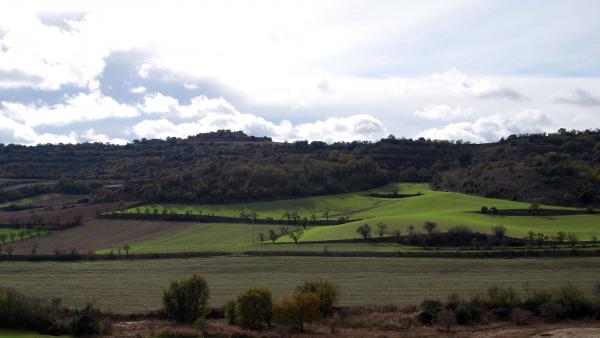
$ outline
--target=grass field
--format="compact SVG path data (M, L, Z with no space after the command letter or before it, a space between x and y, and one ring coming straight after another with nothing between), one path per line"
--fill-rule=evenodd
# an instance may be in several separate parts
M159 308L162 290L173 280L188 277L195 273L203 275L208 281L211 295L210 302L211 306L220 306L240 292L250 286L263 286L271 289L276 299L291 293L296 285L307 279L316 278L326 278L336 283L341 289L341 305L390 304L415 304L427 297L445 297L454 292L465 295L481 292L492 286L512 286L522 290L528 283L531 288L551 288L570 282L591 293L593 285L600 280L600 258L460 259L290 257L289 257L246 257L240 256L197 259L130 261L66 262L0 262L0 285L14 287L31 296L40 297L61 297L67 306L82 306L90 301L103 309L121 313L144 312Z
M5 207L10 205L23 206L27 205L34 204L58 197L63 196L63 194L54 193L50 193L48 194L44 194L33 196L34 197L25 198L18 200L8 202L0 203L0 208Z
M0 337L5 338L49 338L53 337L58 338L69 338L72 336L57 336L45 335L31 332L27 331L13 330L8 330L0 329Z
M20 238L18 237L18 233L23 230L18 229L8 228L0 228L0 234L3 234L7 236L7 238L5 244L6 245L7 245L12 242L10 242L10 234L13 233L15 234L15 239L17 242ZM0 244L1 245L2 245L1 241Z
M374 228L377 223L382 222L388 225L388 231L399 230L405 235L410 224L414 225L418 231L422 231L422 224L426 221L436 222L441 232L455 225L466 225L479 232L489 233L492 225L502 225L506 227L509 236L518 237L525 237L529 231L540 232L551 235L559 231L573 232L582 240L590 239L594 235L600 235L600 214L590 215L548 216L496 216L490 221L490 217L476 212L483 206L494 206L500 209L527 209L531 204L520 202L486 198L458 193L433 191L424 183L401 183L387 186L373 191L390 191L397 190L402 193L410 193L423 192L422 196L394 199L369 197L363 192L278 201L222 205L151 205L140 207L140 210L156 208L160 210L167 208L179 213L192 212L213 213L217 215L238 217L241 212L257 212L260 218L270 217L281 219L286 211L297 211L302 217L309 217L314 213L322 219L324 210L330 210L329 216L333 219L345 216L364 220L333 226L312 227L306 230L301 242L359 238L356 229L360 224L368 223ZM277 242L292 242L287 236L283 236ZM541 205L542 208L553 208L570 209L561 207ZM157 242L139 244L143 247ZM174 234L183 238L189 234ZM174 237L169 241L178 242ZM134 208L125 212L135 212Z

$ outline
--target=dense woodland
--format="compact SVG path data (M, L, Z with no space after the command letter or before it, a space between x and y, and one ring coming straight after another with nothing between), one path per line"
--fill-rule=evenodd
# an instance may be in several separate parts
M552 134L513 135L495 143L483 144L388 137L377 142L326 143L301 141L290 143L273 142L270 138L248 136L240 132L221 131L193 136L186 139L172 138L165 140L136 140L124 146L91 143L71 145L0 145L0 178L7 178L60 180L60 191L97 187L97 181L124 183L124 196L149 201L220 203L287 198L362 190L397 181L431 181L435 189L456 191L486 196L534 202L586 206L600 204L600 131L560 131ZM6 195L2 191L0 200L11 200ZM92 180L94 184L81 185Z

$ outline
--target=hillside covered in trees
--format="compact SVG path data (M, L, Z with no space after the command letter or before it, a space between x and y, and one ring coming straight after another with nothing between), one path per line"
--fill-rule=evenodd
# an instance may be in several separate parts
M273 142L270 138L249 136L239 132L221 131L193 136L186 139L172 138L165 140L138 140L123 146L96 143L34 146L0 145L0 178L39 179L59 180L64 187L65 181L82 182L88 181L123 182L126 197L148 201L189 203L193 202L214 203L276 199L354 191L371 188L395 181L410 181L431 182L435 189L457 191L485 196L545 203L586 206L600 203L600 131L559 131L553 134L514 135L495 143L483 144L388 137L377 142L326 143L301 141L290 143Z

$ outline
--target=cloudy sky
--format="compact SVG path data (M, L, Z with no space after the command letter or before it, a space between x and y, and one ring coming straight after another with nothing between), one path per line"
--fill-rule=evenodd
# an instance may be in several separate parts
M489 142L514 133L566 129L600 129L600 1L543 1L525 0L503 1L325 1L99 1L93 2L19 1L0 9L0 143L36 144L41 143L109 142L120 143L142 138L182 137L218 129L242 130L250 134L291 141L299 139L332 141L375 140L389 135Z

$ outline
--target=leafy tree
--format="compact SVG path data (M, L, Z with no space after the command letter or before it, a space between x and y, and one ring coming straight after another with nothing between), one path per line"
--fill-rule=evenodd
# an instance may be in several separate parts
M529 242L533 244L535 240L535 233L533 231L529 231L528 234Z
M163 302L165 309L165 313L171 318L183 323L194 323L197 319L202 318L207 314L208 306L209 291L207 283L202 277L195 275L186 280L172 282L169 287L163 294Z
M566 238L567 238L567 234L565 232L561 231L560 231L556 233L555 239L559 244L563 244Z
M270 325L273 314L271 293L268 289L262 288L251 288L237 297L237 306L236 311L240 324L251 329L259 329L264 324Z
M290 325L301 331L304 331L304 324L320 319L323 315L319 310L319 298L315 293L309 292L296 292L292 298L285 298L273 305L273 313L275 322L282 324Z
M484 214L488 214L489 212L489 210L487 206L482 206L480 209L480 213Z
M261 233L258 233L258 235L260 242L264 242L265 238L265 234L263 232L259 232Z
M296 292L309 292L313 293L317 295L319 299L319 310L324 316L328 316L333 313L333 309L338 300L339 296L338 288L332 283L327 280L321 279L316 281L307 281L302 285L301 285L296 288Z
M237 302L233 300L230 301L225 304L224 309L224 314L229 324L233 324L236 323L237 319Z
M0 242L3 244L5 244L6 240L8 236L5 234L0 234Z
M129 254L130 249L131 251L131 246L128 244L127 244L123 246L123 250L126 252L126 256L130 255Z
M578 240L578 238L576 234L571 232L567 234L567 239L572 246L575 246L577 244Z
M296 229L288 234L288 235L296 244L299 241L303 234L304 233L302 229Z
M595 247L598 241L598 239L597 235L593 234L595 235L592 235L591 239L593 247L594 245Z
M13 232L12 231L9 235L9 236L11 240L11 242L14 242L15 240L16 234Z
M356 229L356 232L362 236L365 241L371 237L371 229L369 225L367 224L363 224Z
M377 232L380 238L381 240L386 233L387 231L387 225L383 223L378 223L377 226L378 229Z

